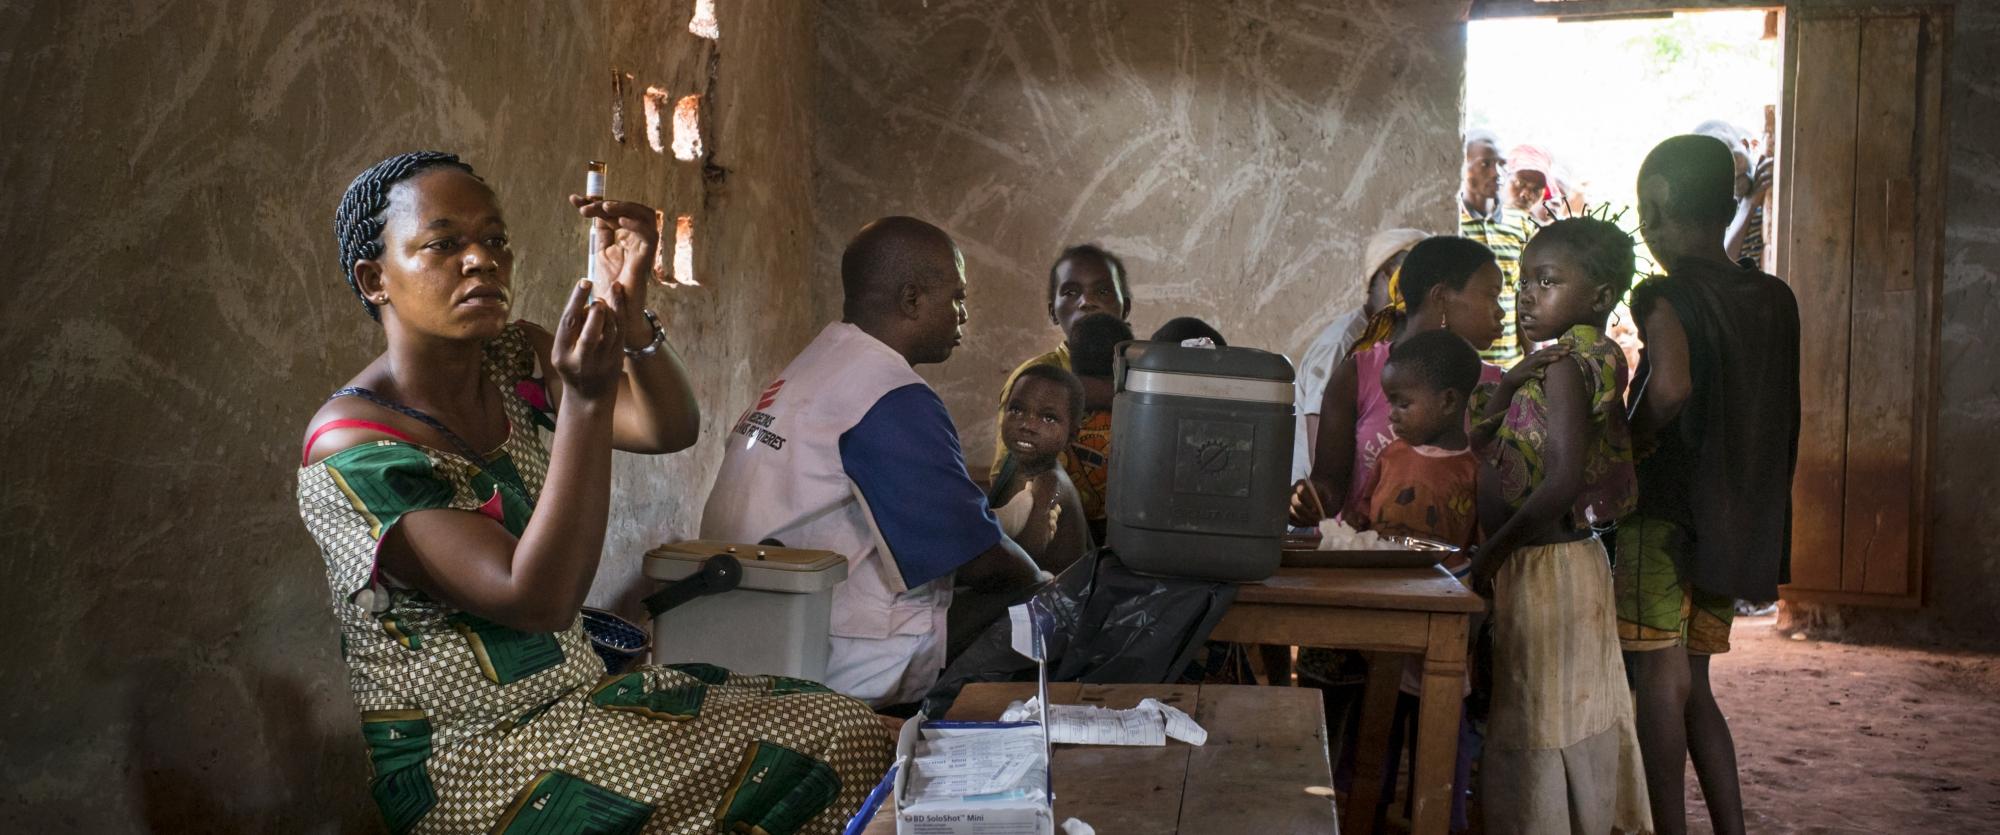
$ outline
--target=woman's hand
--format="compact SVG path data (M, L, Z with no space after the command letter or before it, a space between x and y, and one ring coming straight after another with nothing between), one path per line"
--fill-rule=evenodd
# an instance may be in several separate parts
M620 340L620 324L608 306L593 298L591 283L585 279L577 284L563 311L553 338L551 361L562 381L567 395L583 401L601 401L608 404L615 396L622 377L624 357Z
M581 216L591 221L597 233L596 239L602 248L591 256L597 260L598 274L611 280L603 286L597 300L608 304L624 335L624 347L639 351L652 342L652 328L644 317L648 287L659 244L658 214L653 208L639 203L588 198L572 194L570 200Z
M1504 391L1510 394L1530 379L1537 379L1541 377L1545 368L1559 359L1570 355L1571 350L1567 345L1555 344L1539 350L1524 358L1504 374L1501 383Z
M1310 479L1303 479L1295 483L1289 503L1289 521L1296 527L1310 527L1318 525L1322 520L1328 517L1321 494Z

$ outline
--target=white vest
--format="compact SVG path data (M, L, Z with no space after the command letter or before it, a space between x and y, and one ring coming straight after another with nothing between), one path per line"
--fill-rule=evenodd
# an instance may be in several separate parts
M934 684L945 663L946 614L951 598L950 576L908 590L857 489L843 468L838 442L887 392L923 381L900 354L852 324L829 324L740 417L727 437L723 462L702 516L701 538L748 544L774 537L789 547L829 550L847 556L849 577L834 589L831 620L831 649L825 685L878 706L916 701Z

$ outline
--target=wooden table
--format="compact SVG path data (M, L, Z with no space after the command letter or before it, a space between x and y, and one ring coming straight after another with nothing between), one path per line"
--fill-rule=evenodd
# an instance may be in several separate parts
M1207 744L1197 747L1170 739L1164 747L1057 745L1052 762L1057 822L1075 816L1106 835L1133 833L1337 833L1321 696L1309 689L1216 685L1159 685L1050 683L1052 702L1128 709L1149 696L1185 711L1208 731ZM970 684L960 696L946 718L965 720L995 720L1008 704L1034 695L1034 684ZM894 835L893 809L884 808L865 831L866 835Z
M1212 634L1214 640L1359 650L1384 654L1371 666L1362 706L1363 726L1357 743L1356 776L1342 824L1348 835L1371 833L1380 796L1380 781L1402 665L1390 653L1412 653L1422 658L1422 687L1417 736L1418 748L1412 781L1413 835L1441 835L1447 831L1466 665L1468 618L1485 607L1482 601L1440 567L1420 569L1283 568L1263 583L1241 585L1237 600Z

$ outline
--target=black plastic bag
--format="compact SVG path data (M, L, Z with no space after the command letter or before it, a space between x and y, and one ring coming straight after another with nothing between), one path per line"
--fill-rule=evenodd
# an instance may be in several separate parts
M1099 683L1164 683L1176 681L1236 597L1235 583L1143 576L1126 569L1111 549L1103 547L1082 558L1034 595L1051 620L1047 643L1051 680ZM967 683L1035 680L1035 663L1012 650L1010 621L1003 617L989 625L964 652L954 659L923 701L927 715L942 716Z

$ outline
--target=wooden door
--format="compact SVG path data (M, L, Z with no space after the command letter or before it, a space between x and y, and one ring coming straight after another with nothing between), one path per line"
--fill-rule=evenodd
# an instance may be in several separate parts
M1787 599L1856 604L1920 606L1924 558L1928 550L1928 474L1931 431L1936 411L1937 333L1945 151L1941 94L1949 11L1925 7L1891 11L1795 12L1788 16L1786 109L1781 157L1778 272L1796 292L1801 312L1803 421L1794 491L1792 582L1782 590Z

